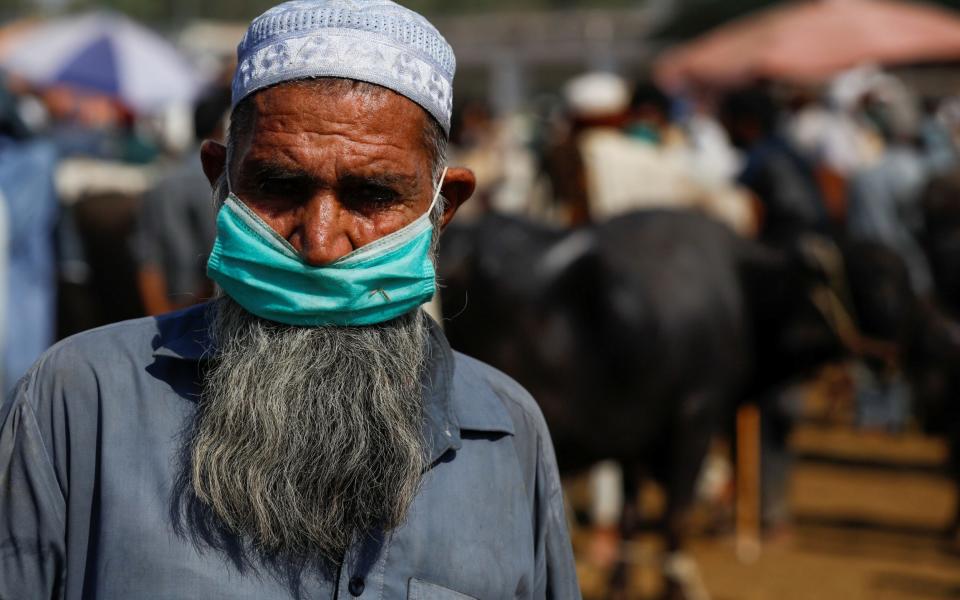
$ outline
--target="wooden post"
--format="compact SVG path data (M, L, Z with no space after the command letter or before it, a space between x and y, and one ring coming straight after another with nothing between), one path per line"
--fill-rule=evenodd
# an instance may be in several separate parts
M737 488L736 505L736 553L739 560L745 563L755 562L759 557L761 548L760 539L760 515L761 509L760 486L761 475L760 462L760 417L759 408L754 404L746 404L738 408L736 422L737 466L736 477Z

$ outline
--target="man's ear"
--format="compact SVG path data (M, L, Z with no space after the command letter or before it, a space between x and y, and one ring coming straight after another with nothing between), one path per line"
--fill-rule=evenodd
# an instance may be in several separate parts
M441 229L446 227L454 216L458 208L472 196L476 187L476 177L470 169L458 167L448 168L441 189L441 193L447 201L441 225Z
M212 188L216 186L226 167L227 151L225 146L218 142L211 140L206 140L201 147L201 161L203 170Z

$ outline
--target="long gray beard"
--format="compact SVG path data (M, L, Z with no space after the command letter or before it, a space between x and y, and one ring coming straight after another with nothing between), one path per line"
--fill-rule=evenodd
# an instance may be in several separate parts
M388 531L402 524L428 462L422 431L423 410L420 376L425 364L426 320L419 310L383 325L367 327L297 327L275 324L255 317L226 296L219 301L211 326L217 354L203 384L198 418L191 444L191 481L194 494L230 530L265 554L308 560L322 557L337 565L356 536L382 528Z

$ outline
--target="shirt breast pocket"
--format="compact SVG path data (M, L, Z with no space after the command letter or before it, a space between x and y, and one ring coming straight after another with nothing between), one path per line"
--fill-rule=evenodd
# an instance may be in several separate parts
M452 590L448 588L421 580L414 578L409 579L408 594L408 600L476 600L475 598Z

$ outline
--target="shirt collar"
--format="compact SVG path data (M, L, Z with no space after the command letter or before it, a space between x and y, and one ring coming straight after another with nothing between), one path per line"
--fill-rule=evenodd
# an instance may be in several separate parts
M425 426L424 430L430 451L430 464L432 465L449 451L458 451L462 445L460 423L451 398L453 390L454 362L451 348L439 327L432 319L428 319L428 348L427 365L423 377Z
M456 360L444 333L433 320L428 319L428 348L427 367L424 372L424 431L428 445L431 465L439 460L449 451L457 451L462 447L461 431L508 434L514 434L513 422L503 405L488 385L473 385L473 365ZM214 350L209 331L209 312L216 302L210 302L156 317L157 334L153 339L154 356L199 362L213 355ZM464 366L464 373L455 373L455 366Z
M208 302L175 312L155 317L157 333L153 340L154 356L158 356L193 361L199 361L211 355L213 347L209 332L209 311L216 303Z

